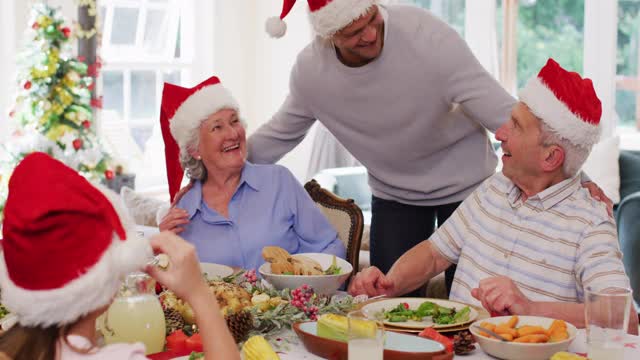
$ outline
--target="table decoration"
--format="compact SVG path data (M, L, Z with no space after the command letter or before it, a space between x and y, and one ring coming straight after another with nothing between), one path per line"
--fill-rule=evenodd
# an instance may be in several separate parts
M316 320L319 315L328 313L344 315L356 307L357 301L347 294L329 296L317 294L312 287L305 284L296 289L289 289L277 290L265 281L258 279L254 270L240 271L224 278L217 277L207 278L210 290L215 294L228 326L237 343L242 344L249 336L262 335L277 348L284 346L289 342L280 338L278 342L276 338L282 329L291 329L292 324L303 321ZM173 332L181 330L189 334L198 331L192 309L188 304L180 299L172 292L164 289L159 296L166 318L166 333L170 336Z

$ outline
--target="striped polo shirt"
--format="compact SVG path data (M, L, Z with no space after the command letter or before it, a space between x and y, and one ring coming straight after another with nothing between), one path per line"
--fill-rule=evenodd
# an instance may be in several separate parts
M523 202L520 189L501 173L496 173L475 190L452 215L429 239L438 251L450 261L458 264L450 296L454 300L482 306L471 294L471 290L479 285L480 280L496 276L506 276L514 280L524 294L533 301L583 302L583 290L585 286L605 287L614 286L629 287L629 280L625 273L618 244L615 222L608 214L604 204L592 198L587 190L581 186L579 175L557 183Z

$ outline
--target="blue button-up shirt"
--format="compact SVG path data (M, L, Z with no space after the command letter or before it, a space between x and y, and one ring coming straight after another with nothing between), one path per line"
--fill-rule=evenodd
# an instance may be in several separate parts
M247 162L244 166L239 184L229 204L227 218L207 206L202 196L202 184L199 180L180 200L176 206L188 211L190 222L180 235L196 247L200 261L216 263L248 269L256 269L264 263L261 253L264 246L273 245L282 247L290 253L320 252L332 254L344 258L346 253L345 248L334 229L290 171L284 167L277 165L257 165Z

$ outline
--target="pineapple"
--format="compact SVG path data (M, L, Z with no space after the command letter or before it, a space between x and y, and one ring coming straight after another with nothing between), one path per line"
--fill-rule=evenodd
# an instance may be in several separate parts
M242 351L243 359L248 360L278 360L280 359L268 342L261 336L256 335L247 340L243 346Z

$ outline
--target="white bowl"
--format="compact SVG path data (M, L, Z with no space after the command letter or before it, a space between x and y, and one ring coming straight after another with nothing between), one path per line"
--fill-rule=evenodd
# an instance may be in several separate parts
M566 351L571 343L576 337L577 330L575 326L566 322L569 338L560 342L546 343L521 343L505 342L479 335L475 326L479 326L483 322L487 322L497 324L506 322L511 316L502 316L477 321L473 323L469 329L484 352L500 359L511 360L531 360L548 359L557 352ZM517 327L528 325L538 325L547 328L551 325L554 319L550 318L533 316L518 316L519 319Z
M343 259L336 257L337 266L341 268L341 273L337 275L288 275L272 274L271 271L270 263L264 263L258 270L262 277L277 289L283 289L287 288L292 290L306 284L312 287L317 294L331 295L335 293L340 286L344 283L351 273L353 269L351 265ZM304 253L296 255L303 255L317 261L325 271L332 263L333 255L320 253Z

